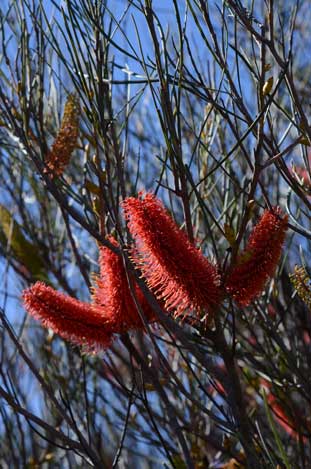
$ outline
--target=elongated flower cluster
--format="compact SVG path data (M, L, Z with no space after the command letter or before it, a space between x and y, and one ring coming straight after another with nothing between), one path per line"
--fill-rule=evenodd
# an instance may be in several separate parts
M108 347L112 339L112 332L101 309L75 299L55 290L41 282L38 282L23 292L24 305L28 313L32 315L35 319L40 320L43 326L51 329L65 339L75 344L85 346L89 348Z
M290 275L290 279L293 285L299 296L309 309L311 309L311 280L304 267L302 266L295 266L294 273Z
M144 329L144 324L138 311L130 290L121 257L105 247L100 247L100 273L97 279L93 294L93 300L91 304L82 302L57 291L41 282L38 282L23 292L24 305L28 313L42 322L43 326L50 328L65 339L75 344L84 346L90 349L107 348L111 343L116 334L121 334L133 329ZM154 320L153 314L137 284L133 280L134 290L137 301L146 320L150 322ZM110 237L111 242L117 247L116 242Z
M99 260L100 274L96 281L96 288L94 288L93 299L94 304L104 310L110 325L116 333L123 333L132 328L143 328L143 323L138 311L131 291L129 287L126 271L123 265L122 257L117 255L105 246L101 246ZM143 294L139 287L132 277L130 279L134 294L139 305L142 310L146 320L152 321L154 316L152 310L145 299ZM117 242L110 236L109 241L117 247Z
M185 233L181 231L169 215L162 204L153 194L148 193L137 198L127 198L123 203L125 217L128 223L128 227L135 242L135 247L132 251L132 259L144 276L149 287L159 299L164 300L166 311L173 311L176 316L187 314L194 310L207 314L211 313L220 300L220 279L216 269L190 242Z
M261 293L267 281L274 273L279 261L286 233L288 216L283 216L279 208L271 210L265 210L257 225L253 229L245 249L237 259L236 263L231 272L226 283L226 290L235 300L239 305L244 306L249 305L251 301Z
M72 153L76 147L79 131L79 102L77 96L73 94L70 94L67 99L64 110L61 126L51 149L47 156L46 163L48 170L52 175L61 176L68 165Z

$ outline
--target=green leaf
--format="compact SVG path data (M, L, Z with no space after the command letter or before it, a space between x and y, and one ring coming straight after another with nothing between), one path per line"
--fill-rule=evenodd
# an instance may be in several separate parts
M19 224L15 221L12 215L6 207L0 204L0 241L5 249L10 248L15 259L28 270L32 277L39 280L47 280L44 264L39 253L38 247L26 239Z

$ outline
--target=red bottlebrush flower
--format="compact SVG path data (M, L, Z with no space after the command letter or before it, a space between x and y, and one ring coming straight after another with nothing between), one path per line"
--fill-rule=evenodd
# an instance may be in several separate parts
M168 311L175 311L177 317L187 311L205 309L207 313L211 313L220 300L220 280L216 269L190 242L185 233L181 231L169 215L162 204L153 194L148 193L138 198L128 197L123 203L125 217L128 222L128 227L135 241L136 246L133 252L133 260L144 276L149 287L159 299L164 299L165 307Z
M93 299L94 304L100 307L104 312L106 318L114 332L119 333L123 333L133 328L142 328L143 324L130 290L122 258L114 253L109 248L102 246L100 249L99 263L100 267L100 274L96 281L97 285L94 290ZM135 296L148 322L154 320L154 314L144 297L138 285L132 278ZM111 237L108 240L116 246L118 246L117 242Z
M24 305L28 313L42 322L44 327L49 327L65 339L78 345L84 345L92 349L108 347L111 343L114 334L122 334L131 329L143 329L143 323L132 297L121 257L105 247L100 247L100 275L97 279L97 284L94 289L93 304L84 303L57 291L41 282L38 282L23 292ZM147 322L155 321L154 313L149 306L137 284L134 283L134 291ZM115 239L110 237L110 241L117 246Z
M111 343L112 339L112 331L107 322L100 309L89 304L77 300L57 291L41 282L37 282L28 289L24 290L23 295L24 304L27 311L31 315L42 322L43 326L51 329L65 339L77 345L81 345L91 349L104 348L108 347Z
M249 305L251 301L261 293L264 288L267 281L274 273L280 258L287 228L288 216L283 216L279 208L276 208L271 211L266 210L258 223L254 228L245 249L237 259L236 264L233 268L226 282L226 290L235 300L239 305L244 306Z

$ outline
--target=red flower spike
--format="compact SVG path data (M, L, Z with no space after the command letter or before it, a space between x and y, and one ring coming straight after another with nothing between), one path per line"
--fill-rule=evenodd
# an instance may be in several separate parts
M262 292L268 279L273 276L281 255L282 247L284 242L288 219L287 215L282 217L281 209L275 208L271 211L265 210L260 220L251 233L249 240L245 249L237 259L236 264L230 274L226 283L226 290L235 300L240 306L246 306Z
M299 435L295 429L295 423L291 417L287 415L283 408L278 402L277 398L271 393L267 395L267 400L269 404L272 409L277 421L289 436L298 440L299 439ZM306 440L306 438L302 439Z
M159 299L164 299L165 307L168 311L175 311L175 317L186 313L186 311L204 309L209 315L220 301L220 279L216 269L190 242L185 233L181 231L169 215L162 204L153 194L148 193L138 198L131 197L124 200L123 207L129 230L134 238L136 247L132 252L133 260L144 276L149 287Z
M267 397L267 401L276 419L279 424L285 431L289 436L295 439L299 440L299 434L297 430L299 428L297 424L300 423L300 427L303 432L306 431L310 432L310 422L306 419L298 408L295 407L294 408L292 402L290 408L286 411L283 407L278 397L272 392L271 388L271 384L265 380L262 380L262 385L266 392ZM303 441L307 443L307 438L303 435ZM291 412L292 416L289 415L289 409Z
M23 295L24 304L27 311L31 315L42 322L43 326L51 329L65 339L77 345L85 346L90 349L106 348L110 346L112 339L112 331L106 321L100 309L89 304L77 300L57 291L41 282L37 282L28 289L24 290Z
M42 322L43 326L50 328L65 339L77 345L85 345L90 349L105 348L110 346L114 334L122 334L131 329L143 329L144 325L134 302L128 283L126 274L121 257L105 247L100 247L99 263L100 267L100 275L97 279L93 295L93 304L84 303L57 291L41 282L38 282L23 292L24 305L28 313ZM154 313L149 306L137 284L133 282L135 294L148 323L155 320ZM117 246L117 242L110 236L110 242Z
M130 290L126 273L123 263L122 257L117 255L106 247L102 246L100 249L99 263L100 267L100 274L96 281L97 285L94 290L93 299L94 304L103 309L108 322L115 333L123 333L133 328L143 328L143 323L138 311ZM139 287L134 281L132 282L137 302L139 303L147 322L154 321L154 314L144 297ZM116 246L118 245L114 238L109 237L109 241Z

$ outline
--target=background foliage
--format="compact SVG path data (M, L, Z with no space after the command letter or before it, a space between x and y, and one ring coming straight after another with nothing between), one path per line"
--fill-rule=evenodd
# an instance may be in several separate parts
M0 249L1 253L0 452L1 467L135 467L216 468L220 467L311 468L310 374L311 352L310 294L308 280L310 241L310 87L310 0L252 2L187 0L183 2L71 0L61 2L33 0L5 0L0 6ZM138 332L123 336L110 349L92 356L67 343L26 315L19 301L22 289L39 279L81 300L89 300L93 272L97 272L97 246L109 232L129 243L119 202L143 189L157 193L182 229L223 269L243 247L251 229L264 209L278 204L289 216L289 228L282 260L263 294L249 307L243 309L225 300L207 331L167 317L145 334ZM63 176L51 178L48 169L54 148L67 152ZM63 111L69 98L77 104L72 113ZM295 263L307 269L293 277Z

